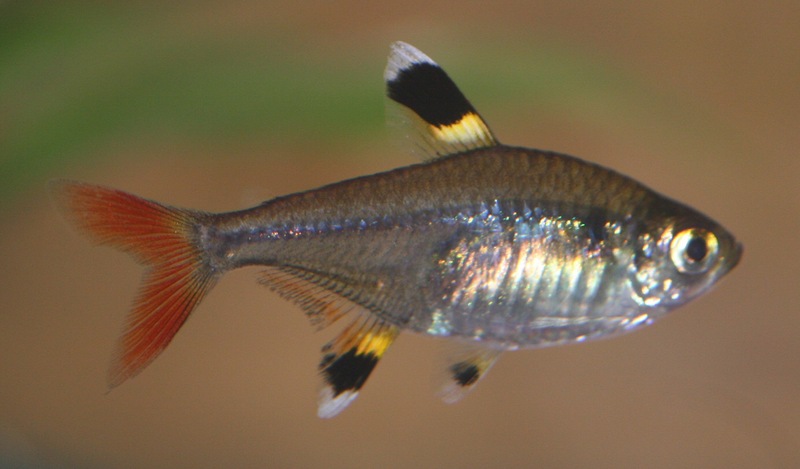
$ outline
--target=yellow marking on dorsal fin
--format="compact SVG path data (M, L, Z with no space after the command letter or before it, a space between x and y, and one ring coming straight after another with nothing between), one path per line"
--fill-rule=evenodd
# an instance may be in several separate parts
M436 139L441 141L449 145L462 145L468 148L477 148L495 145L496 142L484 121L476 114L471 112L464 115L460 121L450 125L436 126L430 125L430 131Z

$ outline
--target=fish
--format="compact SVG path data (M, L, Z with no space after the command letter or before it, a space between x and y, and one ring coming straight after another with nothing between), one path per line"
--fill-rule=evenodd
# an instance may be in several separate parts
M161 353L224 273L247 265L264 267L258 281L300 308L317 329L325 329L346 316L351 321L321 349L318 417L334 418L354 401L375 367L402 331L448 340L451 350L441 371L439 395L447 403L457 402L473 389L505 351L571 344L619 335L647 325L706 292L739 263L743 245L721 225L687 205L677 202L614 170L562 153L500 144L478 112L441 67L423 52L402 41L392 44L384 76L388 99L399 111L409 146L424 157L422 162L268 200L252 208L217 214L169 206L115 189L71 180L51 181L51 194L64 215L96 244L112 246L130 254L146 268L107 376L110 389L137 375Z

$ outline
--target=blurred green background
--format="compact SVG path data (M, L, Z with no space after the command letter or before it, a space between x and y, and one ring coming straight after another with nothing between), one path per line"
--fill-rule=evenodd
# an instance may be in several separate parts
M796 467L800 462L800 405L798 252L794 242L800 229L797 149L800 145L800 6L795 2L463 2L239 2L1 2L0 11L0 256L4 261L0 317L0 466L43 467ZM229 274L196 312L167 352L139 377L106 395L104 372L141 270L123 254L91 247L62 222L47 199L46 180L65 176L110 185L172 204L210 210L234 210L283 194L416 162L414 156L393 145L385 127L382 73L390 42L409 41L442 64L505 143L564 151L614 168L715 217L745 242L744 262L715 291L650 328L623 338L578 346L508 354L470 397L454 407L436 401L429 380L439 365L436 340L403 335L352 407L332 422L315 418L315 368L326 334L313 334L298 309L255 284L256 269Z

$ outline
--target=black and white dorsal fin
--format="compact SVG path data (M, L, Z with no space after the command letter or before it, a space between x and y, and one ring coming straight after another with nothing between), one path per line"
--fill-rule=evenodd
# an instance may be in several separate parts
M408 133L415 142L416 146L428 157L439 157L460 152L497 145L497 141L482 118L442 68L429 57L414 47L404 42L394 42L392 46L384 76L387 88L387 96L406 109L407 121L412 128Z

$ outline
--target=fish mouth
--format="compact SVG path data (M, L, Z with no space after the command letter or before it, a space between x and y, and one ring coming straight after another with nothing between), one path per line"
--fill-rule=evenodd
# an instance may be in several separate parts
M744 248L742 243L738 242L734 242L733 246L729 254L725 257L725 261L723 265L723 270L722 274L725 274L737 266L742 257Z

